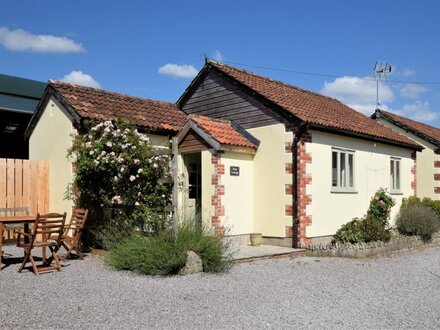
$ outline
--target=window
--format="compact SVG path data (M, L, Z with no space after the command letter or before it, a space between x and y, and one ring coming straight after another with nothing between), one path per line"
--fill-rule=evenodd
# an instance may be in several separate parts
M401 185L400 182L400 159L398 158L391 158L390 161L390 191L393 192L400 192Z
M332 191L349 192L354 192L354 152L346 150L338 149L334 148L332 151Z

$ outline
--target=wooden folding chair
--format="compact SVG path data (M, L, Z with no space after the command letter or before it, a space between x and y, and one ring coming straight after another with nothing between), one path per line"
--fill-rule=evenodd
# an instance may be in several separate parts
M25 251L25 256L19 270L20 273L27 263L31 262L34 273L38 276L41 271L53 270L54 269L61 271L61 266L56 252L61 244L61 239L65 225L66 213L63 214L53 213L43 215L37 214L37 216L31 234L20 231L17 232L18 236L18 246L23 248ZM53 257L43 261L43 264L38 266L36 264L34 258L31 253L34 248L49 248ZM29 243L21 242L21 236L29 237ZM53 260L56 264L51 266Z
M72 215L70 223L65 226L65 230L62 236L61 241L61 246L65 248L67 252L59 259L62 261L70 257L73 251L75 251L77 256L82 260L84 259L84 255L80 252L80 241L83 230L85 225L88 218L88 209L74 209Z

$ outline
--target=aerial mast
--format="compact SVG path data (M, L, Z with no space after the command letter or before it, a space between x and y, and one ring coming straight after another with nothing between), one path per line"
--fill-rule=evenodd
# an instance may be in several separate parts
M379 81L387 79L387 74L391 74L392 69L391 65L388 62L384 61L376 61L374 68L374 74L376 82L376 109L377 107L378 109L381 104L379 98Z

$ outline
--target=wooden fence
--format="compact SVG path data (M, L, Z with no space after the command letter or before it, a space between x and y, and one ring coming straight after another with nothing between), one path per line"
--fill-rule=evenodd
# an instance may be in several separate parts
M4 159L0 158L0 208L10 208L27 207L30 214L43 213L47 213L49 209L49 165L47 161L24 160L18 159ZM14 212L11 212L5 216L12 216Z

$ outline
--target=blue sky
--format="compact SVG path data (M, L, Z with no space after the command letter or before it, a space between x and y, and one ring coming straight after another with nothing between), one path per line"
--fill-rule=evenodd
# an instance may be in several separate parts
M388 61L394 68L387 81L380 84L381 107L440 127L440 1L390 1L156 1L106 0L48 1L44 0L34 1L0 0L0 73L24 77L37 80L61 79L137 96L175 102L188 85L192 76L204 65L203 55L305 88L332 96L367 114L371 114L375 107L375 83L372 79L374 63L378 60ZM321 75L300 75L297 71Z

